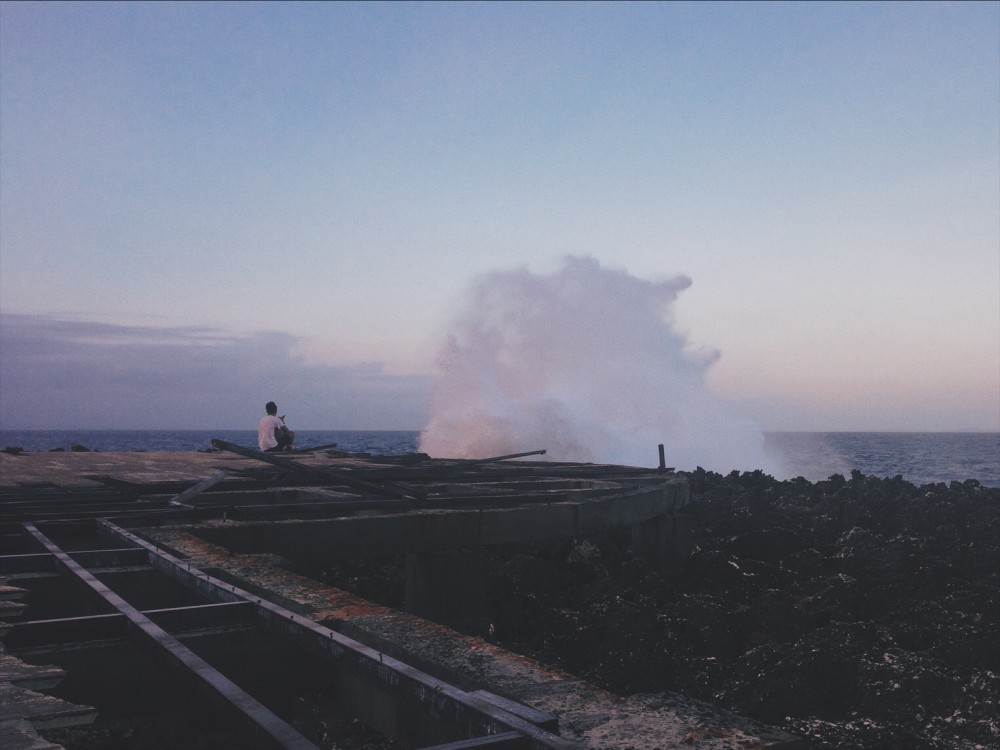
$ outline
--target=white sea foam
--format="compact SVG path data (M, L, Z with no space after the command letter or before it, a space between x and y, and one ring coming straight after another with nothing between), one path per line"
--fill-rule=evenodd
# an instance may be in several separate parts
M685 275L653 282L602 266L591 258L569 257L558 271L546 276L520 269L494 272L475 281L442 349L431 419L422 435L420 449L430 455L475 458L544 448L551 460L606 462L655 467L658 444L664 444L668 465L683 469L770 469L761 429L735 415L733 409L707 387L705 377L719 352L694 350L674 325L673 305L678 295L692 283Z

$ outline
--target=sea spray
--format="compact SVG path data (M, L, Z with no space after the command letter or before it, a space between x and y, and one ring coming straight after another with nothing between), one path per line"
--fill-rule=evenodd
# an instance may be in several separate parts
M651 282L602 266L592 258L568 257L558 271L546 276L519 269L494 272L475 280L442 348L430 422L421 435L420 449L430 455L475 458L545 448L548 459L656 466L658 444L664 444L668 465L683 469L768 469L761 430L739 418L706 386L705 375L720 353L695 350L674 326L673 303L692 282L685 275Z

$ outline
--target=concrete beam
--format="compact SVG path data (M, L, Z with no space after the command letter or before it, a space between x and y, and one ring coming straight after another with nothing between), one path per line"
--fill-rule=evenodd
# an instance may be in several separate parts
M174 667L178 667L185 676L210 696L220 701L220 705L246 724L250 730L283 750L319 750L313 744L252 697L116 594L47 538L32 523L25 523L25 529L33 536L55 557L62 568L91 588L93 592L125 616L128 621L129 637L155 657Z
M207 574L111 522L103 521L103 528L122 543L132 543L145 549L153 566L214 601L251 601L261 626L290 639L337 667L334 674L341 690L343 702L365 722L392 740L412 742L414 737L429 737L438 742L515 731L526 737L526 747L532 750L571 750L579 746L478 695L463 691L426 673L280 606Z
M77 563L86 568L96 568L130 567L147 564L147 556L140 550L133 548L123 549L91 550L74 551L71 556ZM52 572L57 570L57 559L49 552L15 555L0 555L0 575L12 575L43 572Z
M656 485L600 497L507 508L482 508L471 510L423 510L402 514L350 517L309 521L236 522L224 525L201 526L192 531L200 537L238 553L272 553L311 564L322 564L336 560L462 549L477 549L485 546L541 541L587 535L618 527L629 527L678 510L688 504L688 485L681 478Z
M70 643L78 644L82 642L122 639L128 636L128 620L122 612L96 615L26 621L11 624L3 644L10 650L53 648ZM255 622L251 605L246 602L234 602L148 610L141 613L175 637L211 630L244 628Z

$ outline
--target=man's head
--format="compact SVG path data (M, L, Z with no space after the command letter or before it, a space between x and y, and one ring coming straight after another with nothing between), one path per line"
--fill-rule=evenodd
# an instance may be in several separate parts
M266 404L265 408L268 415L276 415L277 411L277 406L272 400Z

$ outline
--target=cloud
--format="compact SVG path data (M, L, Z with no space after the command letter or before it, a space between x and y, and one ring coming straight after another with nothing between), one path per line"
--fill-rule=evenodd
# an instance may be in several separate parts
M0 315L0 420L6 429L253 429L266 401L275 400L294 429L420 429L428 420L431 384L426 376L388 374L381 363L342 365L308 364L299 353L299 339L284 332L266 332L240 336L215 327L156 327L128 326L34 315L8 314Z

